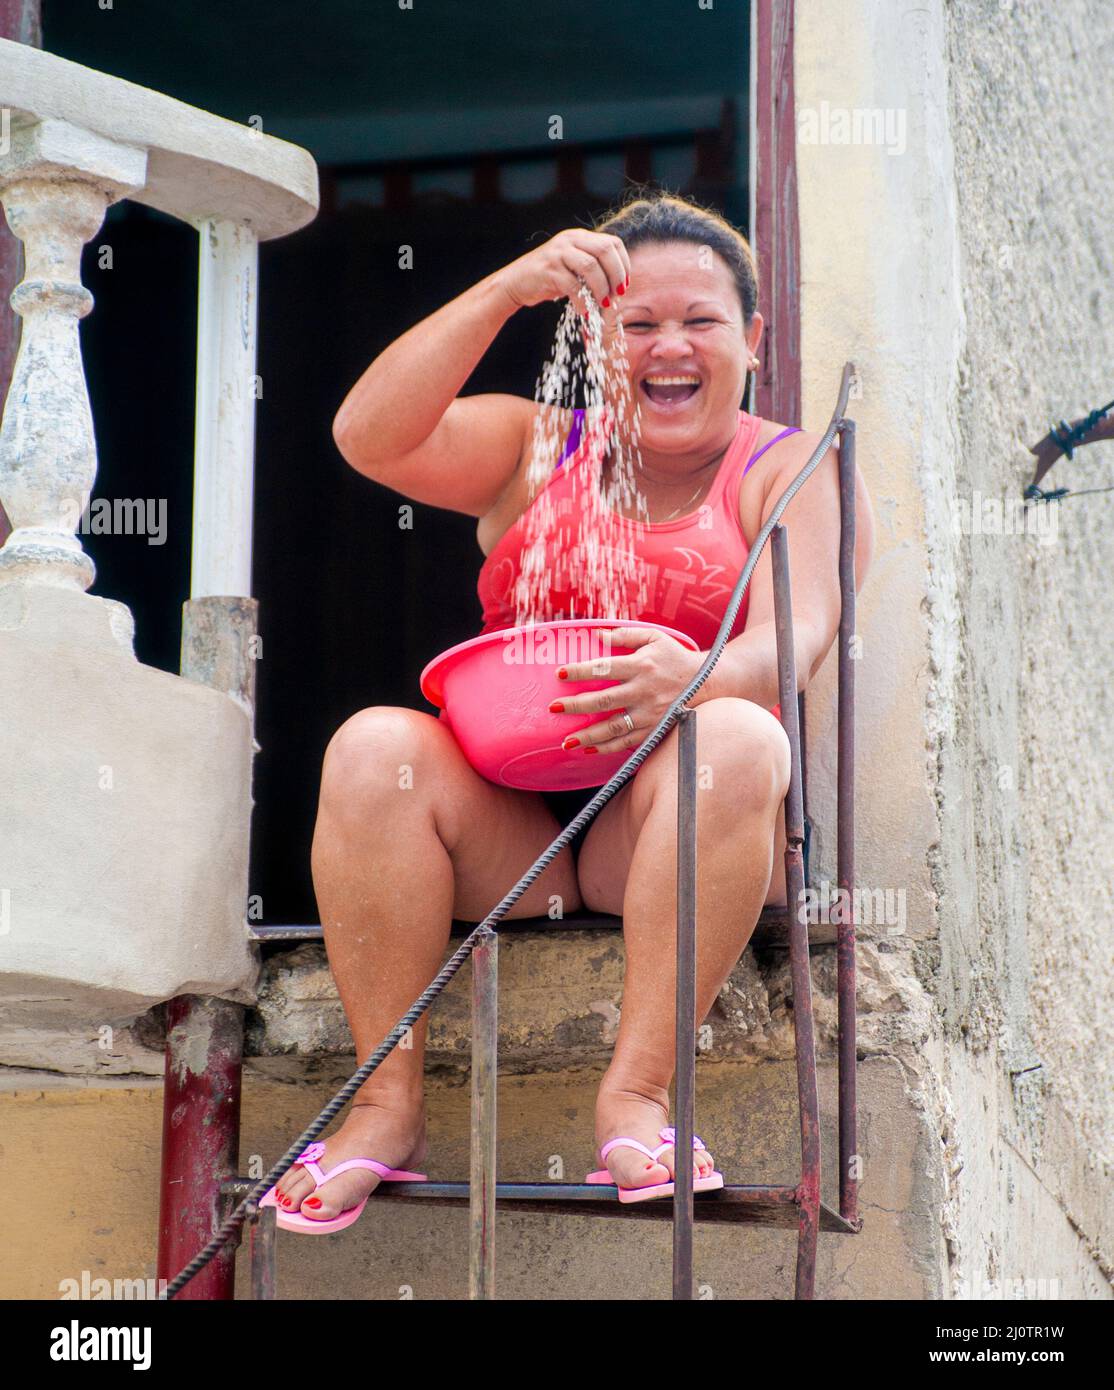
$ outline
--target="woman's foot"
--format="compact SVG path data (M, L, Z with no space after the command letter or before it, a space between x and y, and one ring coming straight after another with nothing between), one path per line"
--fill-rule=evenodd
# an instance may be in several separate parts
M325 1174L340 1163L355 1158L375 1159L392 1168L412 1170L425 1160L426 1148L424 1108L389 1108L373 1103L355 1104L340 1130L324 1140L325 1151L317 1164ZM315 1189L313 1180L302 1165L294 1164L277 1184L276 1199L280 1209L289 1213L298 1212L309 1220L328 1220L357 1205L382 1181L371 1169L352 1169Z
M669 1125L667 1093L661 1101L626 1091L605 1090L601 1088L597 1101L596 1116L597 1151L615 1137L635 1138L650 1150L657 1149L663 1142L658 1132ZM665 1148L655 1163L639 1151L625 1146L618 1146L607 1155L605 1165L619 1187L635 1188L673 1181L675 1174L674 1147ZM714 1164L710 1153L703 1149L694 1149L694 1175L705 1178L713 1172Z

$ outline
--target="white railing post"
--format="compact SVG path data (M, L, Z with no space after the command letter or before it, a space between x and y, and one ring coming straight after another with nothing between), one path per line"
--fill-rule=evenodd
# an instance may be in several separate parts
M209 219L199 224L199 307L198 311L194 502L191 572L191 600L208 596L248 597L251 593L255 402L257 394L256 345L258 270L258 238L243 224Z
M57 120L47 119L13 131L9 147L0 157L0 196L10 229L25 245L25 275L11 295L12 308L23 319L22 335L0 429L0 498L14 528L0 552L0 581L18 580L85 591L94 579L94 568L76 534L96 477L96 447L78 334L79 320L90 312L94 300L79 278L82 247L99 229L108 205L143 186L146 176L146 153Z

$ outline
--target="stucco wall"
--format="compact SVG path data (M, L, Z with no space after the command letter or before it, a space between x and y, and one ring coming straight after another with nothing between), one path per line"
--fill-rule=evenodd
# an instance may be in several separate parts
M57 1298L70 1289L100 1289L148 1280L154 1297L162 1089L158 1079L66 1078L14 1071L0 1075L0 1120L34 1162L42 1180L29 1186L4 1227L9 1258L0 1263L0 1298ZM820 1234L817 1263L817 1295L828 1300L931 1298L931 1259L917 1257L914 1225L931 1205L917 1125L910 1122L899 1068L890 1060L870 1059L859 1069L869 1179L862 1190L870 1230L857 1238ZM278 1244L278 1296L283 1299L333 1299L459 1299L467 1295L467 1209L423 1211L373 1200L363 1218L339 1240L308 1240L280 1233ZM499 1212L497 1227L497 1288L501 1299L602 1300L622 1296L669 1299L671 1230L668 1223ZM716 1156L735 1181L794 1182L798 1173L795 1067L792 1062L752 1065L727 1062L700 1066L701 1131L714 1134ZM592 1115L602 1067L499 1079L499 1174L506 1181L575 1180L592 1165ZM240 1167L262 1173L355 1068L351 1054L312 1060L260 1058L245 1066ZM792 1297L796 1239L795 1229L700 1222L696 1227L695 1270L701 1299L783 1300ZM430 1153L425 1169L434 1180L458 1180L468 1171L468 1086L458 1079L432 1078L427 1088ZM837 1143L835 1068L821 1060L818 1070L822 1142L830 1154ZM245 1242L238 1256L237 1297L251 1297ZM826 1202L837 1201L835 1174L829 1166L823 1187Z
M961 713L947 757L961 781L975 843L969 900L944 944L948 1036L956 1053L991 1054L1001 1113L999 1141L1024 1159L1107 1268L1114 1264L1114 1243L1097 1226L1114 1156L1114 1089L1112 1085L1114 960L1109 941L1114 865L1114 708L1110 693L1114 643L1106 600L1114 558L1114 493L1049 504L1045 535L976 535L963 539L957 551L962 663L954 689ZM959 364L957 485L960 496L1017 496L1033 471L1028 449L1054 419L1077 417L1114 396L1114 221L1109 186L1100 173L1111 125L1109 54L1114 44L1114 9L1098 0L1036 4L984 2L948 6L949 105L954 147L966 340ZM1103 444L1061 461L1044 485L1082 488L1109 483L1114 450ZM981 1223L966 1231L971 1278L1013 1261L1009 1229L984 1235ZM975 1108L966 1120L977 1143L981 1120ZM949 858L961 851L945 838Z
M910 1091L940 1136L930 1162L940 1192L941 1296L983 1296L1018 1278L1070 1297L1107 1296L1113 1244L1100 1225L1109 1200L1111 951L1103 945L1110 901L1112 724L1105 687L1114 649L1099 603L1114 555L1100 497L1063 504L1058 535L972 534L963 502L1019 497L1032 472L1026 449L1061 414L1076 415L1111 396L1114 328L1107 285L1114 229L1092 173L1108 136L1100 54L1114 37L1114 14L1097 5L980 1L902 9L882 0L798 0L797 68L801 210L805 423L819 427L831 411L840 363L856 360L862 395L851 403L878 524L875 564L860 602L859 883L906 894L907 930L882 941L862 933L861 956L889 971L905 1006L891 1021L890 1041ZM814 764L834 715L832 662L809 703ZM1104 471L1099 451L1069 469L1082 487ZM809 770L816 793L832 786L833 770L822 760ZM1100 194L1092 210L1082 206L1088 185ZM830 834L822 867L834 878Z

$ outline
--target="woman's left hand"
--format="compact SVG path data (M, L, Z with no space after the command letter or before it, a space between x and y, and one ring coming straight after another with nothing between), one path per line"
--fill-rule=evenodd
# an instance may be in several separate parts
M561 747L589 752L615 752L637 748L703 664L706 653L690 650L675 639L660 631L632 626L609 630L610 646L630 650L631 655L609 655L590 662L572 663L561 669L568 682L611 677L621 683L601 690L561 698L549 706L551 713L601 714L600 720L569 736ZM630 729L621 711L628 713L634 728Z

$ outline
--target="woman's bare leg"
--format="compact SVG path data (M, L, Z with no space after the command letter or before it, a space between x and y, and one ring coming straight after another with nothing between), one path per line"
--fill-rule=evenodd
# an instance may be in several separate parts
M581 892L588 909L623 914L626 957L624 996L616 1050L598 1094L596 1122L597 1143L628 1134L650 1148L659 1146L658 1130L669 1123L669 1089L675 1065L677 730L673 731L642 767L634 780L607 805L585 836L578 867ZM775 717L754 702L724 697L698 706L696 1019L702 1022L749 939L770 890L779 810L789 785L790 751L787 737ZM631 1148L615 1149L606 1164L620 1185L631 1187L666 1181L673 1176L673 1151L667 1150L656 1165ZM698 1172L710 1172L714 1164L706 1151L696 1153Z
M312 871L330 963L361 1061L366 1060L441 968L453 916L477 921L487 914L555 836L560 827L539 796L496 787L471 769L446 725L428 713L379 706L355 714L336 732L326 752L312 854ZM372 1157L393 1167L414 1168L425 1156L423 1073L426 1017L414 1027L410 1047L397 1047L358 1092L343 1126L328 1138L321 1166L325 1171L351 1157ZM305 1217L326 1219L355 1204L379 1182L371 1170L352 1170L314 1192L312 1179L297 1165L278 1184L285 1210L300 1209ZM581 906L575 871L567 848L521 898L510 916L545 915L550 894L561 894L566 912Z

